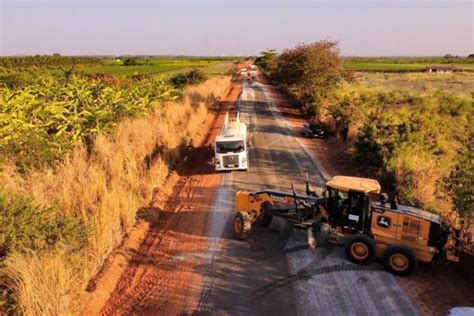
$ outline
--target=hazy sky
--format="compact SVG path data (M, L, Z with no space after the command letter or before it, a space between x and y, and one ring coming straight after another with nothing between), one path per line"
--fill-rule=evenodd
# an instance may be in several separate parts
M474 1L426 0L396 1L382 0L374 1L343 0L323 1L284 0L276 1L265 0L255 1L244 0L184 1L114 1L48 0L26 1L0 0L0 55L22 55L59 53L65 55L176 54L190 55L254 54L266 48L282 49L292 47L298 43L330 39L339 41L342 55L443 55L449 53L455 55L466 55L474 52Z

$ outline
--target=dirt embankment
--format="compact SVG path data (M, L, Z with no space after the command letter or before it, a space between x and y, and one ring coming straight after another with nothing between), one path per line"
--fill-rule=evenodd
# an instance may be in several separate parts
M448 264L425 264L421 263L415 273L408 277L396 277L398 283L421 315L445 315L450 308L457 306L474 306L474 258L468 258L459 264L452 263ZM346 148L342 141L333 136L323 139L310 139L301 137L301 141L307 149L311 151L321 163L325 170L332 176L337 175L366 176L353 160L345 155ZM285 98L278 101L278 107L282 114L295 130L299 131L307 120L300 110L292 106L291 102ZM266 78L261 78L264 83Z
M229 93L211 110L203 124L200 133L194 138L184 161L170 177L154 198L149 207L142 208L136 213L139 220L137 227L109 261L100 274L90 282L91 305L86 309L86 314L178 314L192 312L197 306L201 290L202 275L198 268L206 263L206 251L209 247L209 241L206 236L210 209L222 175L216 173L210 164L212 153L209 146L219 132L224 120L225 112L233 108L240 92L240 82L233 81Z

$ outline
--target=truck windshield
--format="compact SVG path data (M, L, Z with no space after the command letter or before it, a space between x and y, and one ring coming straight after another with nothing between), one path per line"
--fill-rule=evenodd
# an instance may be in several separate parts
M226 142L216 142L216 152L222 154L231 152L236 153L244 151L245 146L243 141L228 141Z

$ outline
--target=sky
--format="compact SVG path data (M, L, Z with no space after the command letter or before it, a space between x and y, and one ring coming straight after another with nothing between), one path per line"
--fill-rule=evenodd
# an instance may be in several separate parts
M338 41L341 54L347 56L402 56L467 55L474 52L474 1L436 0L373 0L369 1L349 0L315 1L305 0L256 0L218 0L132 1L48 0L26 1L0 0L0 55L27 55L59 53L65 55L253 55L267 48L280 50L293 47L299 43L308 43L325 39Z

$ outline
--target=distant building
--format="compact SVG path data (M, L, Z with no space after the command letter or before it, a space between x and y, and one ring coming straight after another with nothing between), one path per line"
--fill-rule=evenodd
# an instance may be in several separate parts
M433 73L446 73L461 72L464 70L453 66L429 66L426 68L426 72Z

